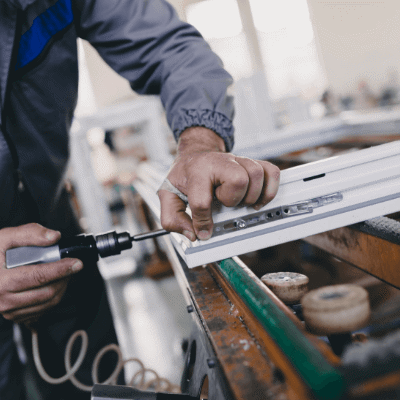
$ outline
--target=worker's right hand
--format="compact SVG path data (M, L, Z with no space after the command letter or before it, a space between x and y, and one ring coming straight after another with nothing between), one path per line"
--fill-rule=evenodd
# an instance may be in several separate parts
M0 313L5 319L20 323L29 323L34 322L47 310L59 303L66 289L70 276L82 269L83 265L80 260L67 258L52 263L24 266L7 269L5 254L7 249L24 246L47 246L54 245L61 237L60 232L54 231L37 224L32 223L23 226L0 229Z

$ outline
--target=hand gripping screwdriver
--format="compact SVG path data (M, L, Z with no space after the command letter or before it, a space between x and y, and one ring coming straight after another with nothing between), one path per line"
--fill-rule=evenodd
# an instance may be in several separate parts
M161 229L155 231L139 234L132 236L127 232L117 233L114 231L99 235L95 237L92 235L80 235L60 240L57 244L47 247L27 246L10 249L6 251L6 267L11 268L26 265L55 262L63 258L77 258L81 260L85 263L98 261L99 256L103 258L110 256L119 254L124 250L132 248L132 242L158 237L169 233L167 230Z

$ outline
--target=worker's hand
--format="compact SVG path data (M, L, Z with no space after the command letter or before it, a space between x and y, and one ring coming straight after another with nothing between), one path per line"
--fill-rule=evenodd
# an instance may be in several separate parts
M50 230L38 224L33 223L17 227L0 229L0 313L5 319L20 323L21 322L28 323L36 321L45 311L59 303L66 289L70 276L83 268L81 260L67 258L51 263L18 267L6 270L5 254L7 249L24 246L49 246L55 244L60 238L60 232Z
M194 127L186 130L182 133L178 145L178 153L168 175L168 180L180 191L187 196L192 214L192 219L185 213L186 205L177 195L162 189L158 192L161 204L161 223L164 229L181 233L193 241L197 239L206 240L211 237L213 229L211 207L214 196L225 206L232 207L240 205L251 206L257 211L274 198L278 190L280 173L278 167L266 161L257 161L227 153L222 139L209 129L200 127Z

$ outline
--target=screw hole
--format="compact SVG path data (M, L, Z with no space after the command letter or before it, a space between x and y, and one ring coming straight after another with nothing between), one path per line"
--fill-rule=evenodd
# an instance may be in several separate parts
M274 382L279 383L284 383L285 381L285 377L282 371L278 368L275 368L273 372L273 378Z

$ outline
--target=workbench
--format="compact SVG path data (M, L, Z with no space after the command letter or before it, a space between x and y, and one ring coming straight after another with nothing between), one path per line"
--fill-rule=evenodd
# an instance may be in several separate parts
M193 320L193 331L189 342L181 385L182 392L210 400L241 399L396 399L400 389L400 354L398 350L400 341L400 214L396 214L337 229L249 254L189 269L166 237L158 239L167 256L184 295L188 310ZM360 364L349 356L342 357L335 354L325 338L310 333L291 308L282 303L268 287L261 282L260 277L267 272L284 271L304 272L310 279L310 289L341 283L356 283L366 288L370 297L372 312L369 324L358 332L353 332L354 342L358 341L359 351L365 361ZM301 152L286 154L272 161L284 168L305 162L307 150L314 158L316 153L325 153L317 149L309 149ZM368 137L364 142L361 138L339 141L326 154L354 146L362 148L388 139ZM147 209L147 217L152 229L157 225L158 219Z

